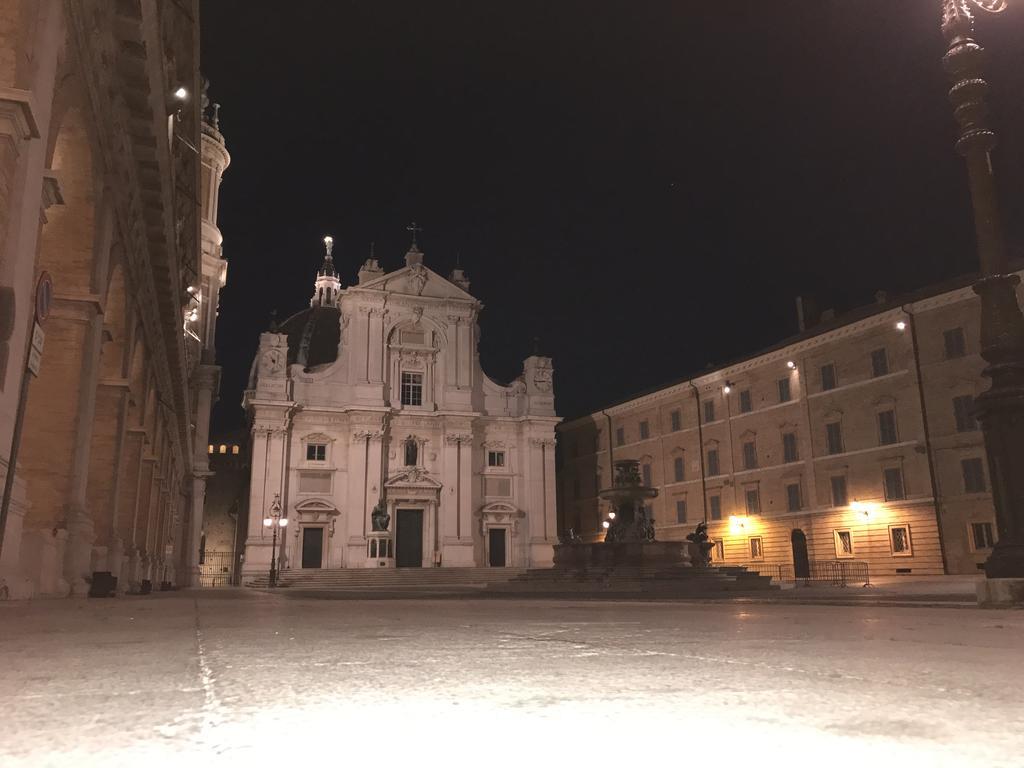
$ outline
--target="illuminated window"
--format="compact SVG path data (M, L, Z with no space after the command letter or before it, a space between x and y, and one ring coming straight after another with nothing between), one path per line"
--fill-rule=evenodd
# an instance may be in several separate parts
M306 457L307 461L326 461L326 444L310 443L306 447Z
M835 530L834 535L836 558L852 558L854 555L852 540L852 534L850 530Z
M401 377L400 396L402 405L413 406L422 406L423 402L423 374L411 372L402 372Z
M962 476L963 476L965 493L982 493L986 491L986 485L983 467L983 461L979 458L970 458L961 460Z
M761 537L752 537L749 539L750 555L751 560L760 560L764 558L763 541Z
M645 420L641 421L639 425L640 439L643 440L649 439L650 435L649 422Z
M990 522L973 522L970 524L972 547L974 551L991 549L995 544L993 527Z
M959 327L944 331L944 347L946 359L954 359L966 356L966 343L963 328Z
M909 526L905 525L889 526L891 550L894 556L912 556L911 540Z
M877 413L877 417L879 434L879 445L885 445L895 444L898 440L896 425L896 416L894 410L888 410Z
M240 447L237 445L233 445L232 448L232 454L237 456L240 452Z
M505 467L506 463L505 451L488 451L488 467L497 468Z
M741 413L749 413L752 409L752 400L750 389L739 392L739 407Z
M821 390L824 391L835 389L837 385L836 369L834 363L828 363L828 364L821 366L820 372L821 378Z
M879 377L889 373L889 367L886 348L882 348L871 351L871 357L872 373L874 377Z
M219 446L219 453L222 454L226 454L227 452L227 447L224 443Z
M208 444L208 452L209 454L213 454L214 452L214 447L211 443L209 446Z
M724 555L724 542L721 540L713 541L714 547L712 551L712 560L716 562L722 562L725 560Z

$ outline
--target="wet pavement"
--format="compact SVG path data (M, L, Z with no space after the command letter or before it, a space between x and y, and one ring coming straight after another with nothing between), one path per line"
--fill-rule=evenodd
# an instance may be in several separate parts
M328 600L226 590L104 600L66 600L0 604L0 693L4 714L0 737L0 763L4 768L48 766L199 766L244 761L249 765L413 761L428 765L548 765L557 760L642 763L864 766L1024 766L1024 612L956 608L829 605L522 600Z

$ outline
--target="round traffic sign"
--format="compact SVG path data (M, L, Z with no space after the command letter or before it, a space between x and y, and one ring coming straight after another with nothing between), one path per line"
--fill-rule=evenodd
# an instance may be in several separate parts
M45 322L49 315L52 303L53 293L53 284L51 276L47 271L43 271L38 280L36 288L35 301L35 317L37 322L41 324Z

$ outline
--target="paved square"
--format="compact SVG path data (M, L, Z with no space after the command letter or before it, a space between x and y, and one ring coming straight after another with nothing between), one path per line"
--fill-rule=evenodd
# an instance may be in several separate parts
M6 768L37 766L203 765L216 763L344 765L357 760L385 766L406 759L429 765L550 765L556 760L674 764L1001 766L1024 766L1024 612L945 608L846 607L773 604L626 603L499 600L321 600L227 591L131 598L0 604L0 698L4 703L0 764Z

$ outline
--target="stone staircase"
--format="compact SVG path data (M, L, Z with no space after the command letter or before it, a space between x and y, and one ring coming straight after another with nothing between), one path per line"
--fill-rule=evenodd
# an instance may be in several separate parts
M771 578L737 566L698 568L679 566L618 566L612 567L570 569L566 568L531 569L504 582L489 584L486 591L492 594L505 594L551 596L572 596L603 595L669 597L712 597L735 593L758 592L779 589L771 584Z
M278 588L308 591L353 591L372 590L389 591L458 589L463 590L480 590L491 584L501 583L522 575L527 571L523 568L453 567L433 568L398 568L376 569L366 568L285 570L278 577ZM247 587L269 588L269 575L263 575L244 582Z

